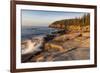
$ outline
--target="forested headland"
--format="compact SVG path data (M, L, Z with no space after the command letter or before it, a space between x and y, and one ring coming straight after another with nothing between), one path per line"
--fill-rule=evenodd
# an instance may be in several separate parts
M49 27L54 28L65 29L67 31L81 31L81 30L85 31L89 31L90 29L89 25L90 27L90 14L87 14L79 18L67 19L66 19L55 21L51 24L50 23Z

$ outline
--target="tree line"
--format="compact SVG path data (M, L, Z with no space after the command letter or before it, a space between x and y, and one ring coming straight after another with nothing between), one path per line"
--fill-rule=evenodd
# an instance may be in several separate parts
M68 27L69 26L73 25L74 26L78 26L83 27L81 26L86 26L90 25L90 14L88 13L79 18L67 19L65 19L53 22L49 27L58 28L63 28L67 29Z

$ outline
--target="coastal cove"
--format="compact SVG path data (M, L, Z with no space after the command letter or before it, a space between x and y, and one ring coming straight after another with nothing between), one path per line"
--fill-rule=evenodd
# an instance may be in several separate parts
M77 25L75 22L75 25L70 24L70 21L69 24L68 23L67 28L61 28L64 24L62 23L60 28L60 24L60 22L56 24L59 24L59 26L55 24L54 23L47 27L42 27L44 26L40 27L38 26L37 28L36 26L30 27L22 28L22 38L24 38L24 40L22 40L22 55L21 61L24 63L29 62L39 62L56 61L61 61L78 60L85 60L90 59L90 31L89 27L90 28L88 24L89 24L89 21L86 25L84 22L84 26ZM25 53L23 53L25 51L25 47L27 49L31 49L29 50ZM56 26L51 26L51 25L55 25ZM76 22L78 23L78 19ZM73 28L74 26L74 30Z

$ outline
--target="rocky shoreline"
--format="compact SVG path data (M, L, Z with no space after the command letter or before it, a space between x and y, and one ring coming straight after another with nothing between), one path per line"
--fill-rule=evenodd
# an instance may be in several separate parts
M77 60L85 60L90 59L90 15L89 14L85 15L81 18L69 19L65 19L56 21L49 25L48 27L53 28L59 29L60 31L53 32L52 34L47 34L46 37L42 37L42 41L41 38L37 39L31 39L27 41L26 42L25 44L22 40L21 46L25 48L27 49L25 50L29 49L28 52L30 51L31 52L26 54L22 53L21 56L21 60L23 63L30 62L39 62L56 61L60 61ZM39 47L34 47L37 46ZM40 43L42 44L39 44Z
M40 51L34 54L29 54L26 60L27 61L23 60L26 62L38 62L53 61L57 61L72 60L84 60L89 59L90 46L89 41L90 43L90 39L89 35L90 36L89 32L85 32L81 33L69 33L59 36L55 37L54 39L44 43L44 47L40 49L42 49L42 51Z

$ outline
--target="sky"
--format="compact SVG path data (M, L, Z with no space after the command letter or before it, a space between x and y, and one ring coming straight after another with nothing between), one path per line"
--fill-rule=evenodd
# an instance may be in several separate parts
M78 18L83 16L83 15L87 13L77 12L71 12L57 11L50 11L36 10L21 10L22 22L22 26L47 26L51 24L55 21L61 20L64 19Z

